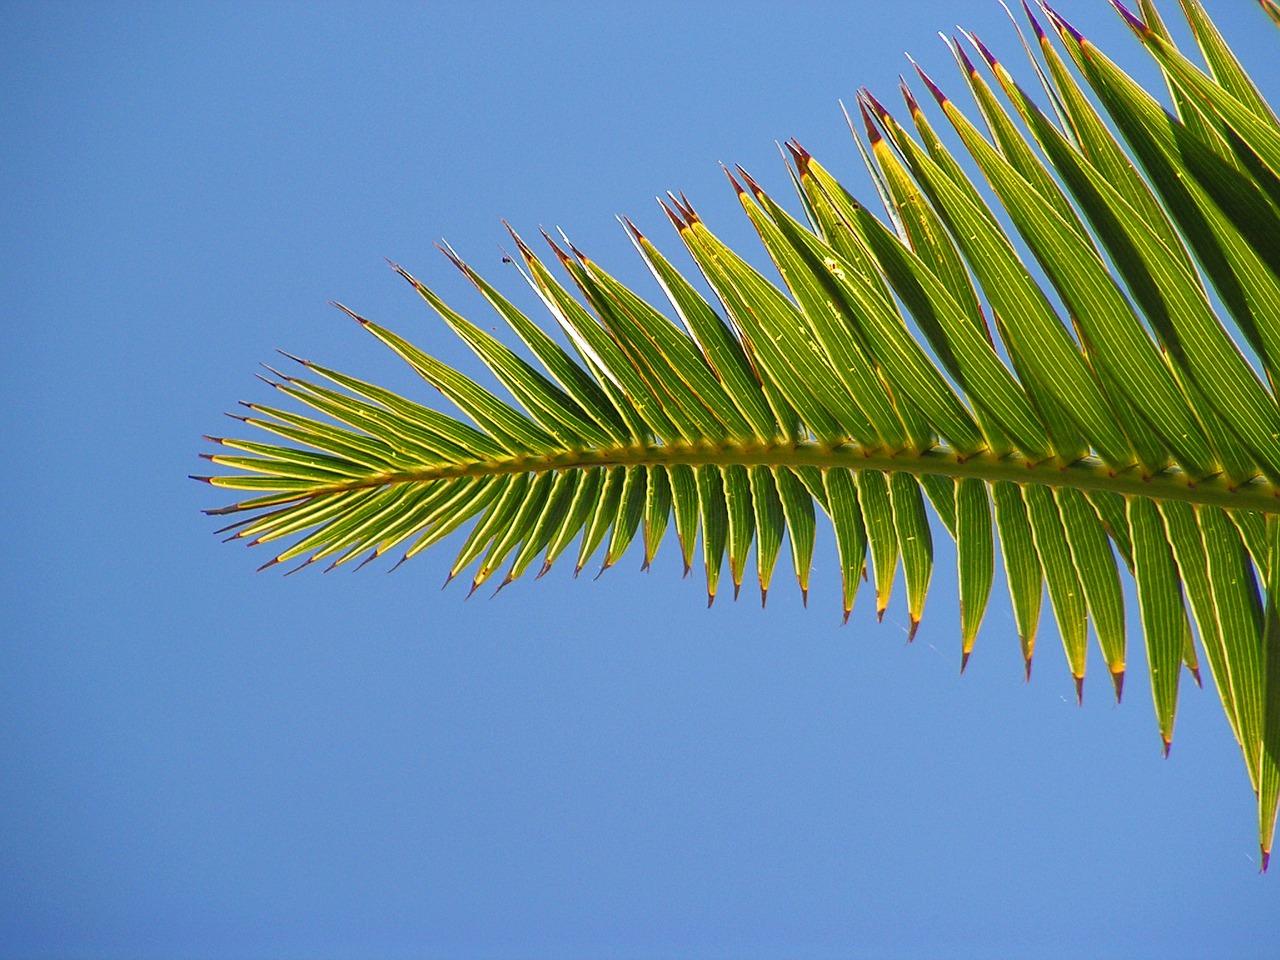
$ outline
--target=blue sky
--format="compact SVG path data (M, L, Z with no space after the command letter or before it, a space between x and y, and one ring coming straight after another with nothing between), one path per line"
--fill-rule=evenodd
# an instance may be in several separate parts
M1127 701L1116 708L1098 668L1078 709L1046 605L1034 682L1025 686L1012 615L999 585L967 674L960 678L953 556L939 535L938 568L921 632L908 647L901 596L877 626L867 590L843 629L833 547L822 539L808 610L781 577L763 613L752 598L706 606L670 543L647 575L632 555L595 583L560 570L489 600L439 588L453 555L446 544L394 573L253 575L263 556L220 544L199 510L223 500L185 478L237 399L267 399L253 371L279 347L425 398L421 383L326 301L338 299L470 372L476 365L382 262L399 260L465 313L489 321L465 283L430 246L441 236L502 289L522 297L520 278L501 263L502 217L528 236L557 225L604 266L656 297L614 218L625 212L668 251L677 248L653 196L684 189L714 231L763 262L717 162L740 163L781 198L790 191L774 142L795 136L863 198L870 195L837 104L865 84L890 104L908 49L957 95L962 86L936 33L962 22L1012 62L1021 48L996 2L867 2L838 4L4 4L0 18L0 140L5 494L0 662L0 955L8 957L561 957L1260 956L1280 940L1280 878L1257 875L1254 796L1214 693L1184 688L1172 757L1164 762L1134 635ZM1275 33L1253 4L1219 1L1209 8L1274 103L1280 99ZM1150 86L1158 79L1102 0L1062 0L1061 11Z

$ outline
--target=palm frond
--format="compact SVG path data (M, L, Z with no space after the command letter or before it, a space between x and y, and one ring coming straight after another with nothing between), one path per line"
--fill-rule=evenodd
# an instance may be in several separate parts
M1264 870L1271 846L1280 782L1280 447L1280 124L1197 2L1182 0L1208 73L1177 50L1148 0L1139 17L1116 5L1165 74L1176 109L1170 113L1054 11L1026 12L1050 109L1043 110L976 36L951 45L980 113L976 124L921 70L920 77L986 184L970 183L905 85L906 126L866 90L857 99L867 139L857 141L889 216L886 227L798 143L787 144L791 176L803 199L802 223L740 169L725 173L783 282L765 276L718 239L683 196L662 205L714 298L705 297L629 220L622 224L662 292L661 310L565 241L545 240L568 285L513 231L521 272L559 329L553 337L447 248L443 250L524 346L519 352L462 317L403 268L395 268L512 396L505 400L371 320L347 312L456 406L466 421L306 360L266 381L293 401L293 410L252 403L238 420L273 436L270 442L218 438L210 461L233 472L200 479L254 496L209 513L237 515L231 539L277 547L270 564L368 561L397 549L405 560L471 522L450 579L470 569L472 591L503 571L502 586L535 567L542 575L578 540L577 571L603 552L603 570L639 541L647 566L672 527L687 570L701 558L710 603L726 571L736 597L753 554L763 603L786 540L797 585L806 597L819 511L829 518L839 556L846 619L869 566L878 614L885 613L900 567L912 634L922 615L934 560L927 502L957 546L962 670L972 651L994 581L997 538L1029 677L1045 585L1078 695L1083 696L1090 625L1119 699L1127 665L1122 566L1135 581L1158 729L1166 754L1172 741L1181 669L1207 662L1257 795Z

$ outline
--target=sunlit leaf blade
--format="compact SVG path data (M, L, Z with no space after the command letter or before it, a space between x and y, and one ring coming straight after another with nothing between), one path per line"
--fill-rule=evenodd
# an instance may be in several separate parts
M933 543L920 486L910 474L896 472L891 474L889 486L895 529L902 554L907 593L909 624L908 640L913 639L920 622L932 572L933 558Z
M844 622L846 622L852 609L865 564L867 541L857 491L849 471L837 468L823 472L840 563L843 593Z
M1263 713L1261 718L1262 736L1259 752L1259 824L1262 870L1266 871L1271 851L1277 816L1277 805L1280 800L1280 521L1273 518L1269 521L1270 559L1271 575L1267 584L1267 597L1263 635L1261 687Z
M785 511L772 473L766 467L757 466L750 469L751 501L754 509L757 540L757 567L762 607L766 605L769 587L786 527Z
M956 484L957 552L962 652L961 670L964 671L986 609L994 573L994 553L990 504L985 484L979 480L965 477Z
M1166 757L1172 739L1183 647L1184 609L1172 552L1165 537L1164 528L1156 506L1145 498L1130 498L1129 516L1134 535L1135 576L1156 714Z
M1115 559L1104 529L1093 508L1079 490L1061 489L1056 495L1069 547L1083 589L1091 620L1114 684L1117 701L1121 698L1125 667L1125 627L1123 598Z
M540 563L541 577L577 539L575 574L602 552L601 573L641 539L646 570L673 524L686 575L700 549L710 605L727 563L736 599L752 553L764 604L785 537L802 599L807 602L820 508L833 533L846 620L871 563L878 617L884 617L901 560L910 638L922 617L933 567L933 516L956 542L962 671L988 607L998 545L1028 679L1046 585L1078 698L1082 698L1091 622L1119 695L1127 661L1122 565L1133 578L1159 732L1168 753L1184 662L1200 682L1196 634L1257 796L1263 869L1272 849L1280 775L1280 359L1280 124L1196 0L1182 3L1209 73L1182 56L1150 0L1139 0L1140 20L1117 5L1165 75L1174 108L1171 112L1046 6L1056 43L1024 4L1043 64L1023 37L1050 105L1043 110L977 37L951 47L978 108L979 126L921 73L968 155L962 165L903 86L913 134L864 89L857 97L865 131L854 138L888 222L875 216L795 141L784 148L802 211L794 215L740 168L729 178L772 266L760 269L711 232L682 194L661 204L702 278L687 279L629 219L620 219L662 296L632 288L559 235L546 264L512 231L518 254L513 265L551 320L531 318L444 245L443 251L505 324L492 327L463 318L430 288L396 267L501 388L501 396L378 324L346 311L456 408L453 415L304 359L298 377L274 371L260 378L297 410L249 402L233 419L256 437L208 437L218 475L195 478L244 498L212 509L227 540L266 546L264 567L361 567L395 549L403 562L455 534L462 542L448 579L470 570L472 593L505 567L499 591ZM987 184L967 179L970 160Z

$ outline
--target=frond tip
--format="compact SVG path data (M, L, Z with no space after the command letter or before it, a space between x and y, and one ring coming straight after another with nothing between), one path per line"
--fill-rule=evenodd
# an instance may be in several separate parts
M665 301L666 314L569 243L544 236L566 285L513 230L516 265L550 315L553 337L444 245L439 248L502 318L520 349L472 324L400 265L388 263L476 355L511 398L502 398L377 323L335 303L458 408L458 417L290 354L296 377L266 367L285 405L242 404L259 440L206 437L218 450L203 457L231 472L194 479L252 495L208 514L238 516L218 533L276 551L259 569L287 562L364 565L395 550L400 564L456 531L468 529L445 583L472 570L469 596L501 571L499 591L534 567L541 578L576 541L575 575L602 552L601 575L639 540L646 570L673 527L685 572L701 564L710 607L726 570L736 600L753 556L763 607L784 542L805 604L820 513L835 539L846 622L863 579L871 581L882 618L901 574L912 640L932 579L937 524L956 542L962 673L972 655L1001 554L1028 680L1046 586L1078 702L1083 700L1091 628L1119 701L1127 668L1123 573L1134 580L1162 751L1169 755L1182 669L1207 661L1258 800L1263 870L1271 849L1280 779L1280 413L1274 392L1280 361L1280 124L1196 2L1183 4L1212 75L1200 71L1175 48L1145 1L1142 20L1116 5L1166 75L1178 115L1169 113L1048 7L1057 46L1024 5L1042 61L1034 65L1052 105L1046 114L981 42L967 33L994 86L957 43L949 43L982 116L972 123L934 80L918 72L986 185L969 182L904 84L910 130L864 89L857 101L867 131L854 136L890 223L880 222L795 140L785 144L804 219L793 217L743 168L724 172L782 281L754 269L713 234L682 194L660 202L711 295L685 277L628 218L620 221Z

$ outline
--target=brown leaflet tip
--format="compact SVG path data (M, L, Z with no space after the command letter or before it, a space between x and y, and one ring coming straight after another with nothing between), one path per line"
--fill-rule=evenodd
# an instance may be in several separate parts
M207 483L212 485L213 478L210 476L192 475L188 475L188 478L194 480ZM207 509L206 513L213 514L213 511L208 511Z
M677 230L682 232L687 226L685 223L667 203L658 197L658 202Z
M877 609L877 623L883 623L883 618L887 608L878 606Z
M889 119L889 114L887 110L869 90L864 87L859 92L860 102L864 100L876 114L880 118L885 120Z
M683 561L683 568L682 579L686 578L691 574L692 567L691 563L687 559Z
M909 617L910 621L910 625L908 633L908 643L912 643L914 639L920 624L920 620L918 616L913 615Z
M285 578L291 576L313 563L315 559L314 557L308 557L305 561L294 568L288 571L284 574Z
M1042 7L1060 32L1064 32L1071 36L1078 44L1083 44L1085 40L1084 36L1051 7L1046 3L1042 3Z
M589 262L587 257L577 248L572 243L561 229L560 235L571 252L578 260L584 264Z
M811 154L800 145L796 140L793 139L786 142L785 146L791 154L795 162L800 173L805 176L808 172L811 159Z
M713 606L716 596L715 591L709 591L708 594L707 608L709 609Z
M768 587L763 585L761 587L761 609L765 609L767 605Z
M950 38L949 43L958 59L959 59L964 70L972 77L976 78L978 75L975 67L963 48L955 38ZM965 36L972 41L972 37L966 33Z
M1117 704L1121 704L1125 675L1124 669L1120 669L1112 672L1112 680L1115 691L1116 700Z
M736 169L752 193L758 197L763 197L765 194L763 190L745 170L742 166L736 164Z
M456 575L456 571L450 571L447 576L441 588L442 592L446 587L447 588Z
M962 657L960 669L961 676L963 675L970 657L970 651L964 650L962 653Z
M408 554L406 554L386 571L388 574L393 572L406 562L409 558Z
M552 569L552 562L544 560L544 564L540 570L536 575L534 579L536 580L540 579Z
M1024 682L1029 683L1031 678L1032 668L1032 658L1028 655L1025 659L1025 673Z
M329 307L338 307L338 309L362 326L369 326L369 322L363 317L350 310L337 301L329 300Z
M502 220L501 222L511 236L522 256L527 260L535 259L531 250L506 220Z
M202 435L202 439L209 442L219 444L225 444L225 439L208 435ZM209 455L205 454L199 454L203 457L208 458Z
M1144 22L1132 13L1117 0L1111 0L1111 4L1120 14L1134 32L1140 36L1147 36L1151 35L1151 30Z
M465 265L452 248L447 243L437 242L432 245L451 261L453 265L464 272L467 272ZM407 274L397 269L406 279L410 279Z
M882 138L879 131L874 122L867 104L860 98L858 104L868 138L873 147L880 142Z
M623 216L619 218L625 226L632 234L637 241L641 241L646 240L644 236L629 218Z
M1022 0L1022 5L1025 13L1039 41L1043 43L1046 39L1045 35L1041 26L1031 10L1027 0Z
M1074 678L1077 696L1078 705L1082 707L1084 676L1076 676Z
M1198 688L1203 688L1200 670L1198 666L1191 666L1189 669Z
M985 45L982 41L975 36L966 32L965 34L992 68L997 67L997 61L993 54Z
M941 106L945 106L948 102L946 96L924 71L919 65L912 62L919 76L929 89L934 98Z
M727 167L722 162L721 166L723 170L733 187L740 199L745 194L745 190L734 177Z
M277 348L276 352L290 360L295 362L304 367L311 367L311 362L298 357L281 349Z
M540 227L539 231L544 239L551 248L559 261L564 265L568 265L571 259L552 239L545 229Z
M647 556L642 562L640 569L640 571L645 573L650 572L650 560Z
M735 581L733 587L733 597L735 604L740 596L741 582L739 581Z
M1171 740L1162 734L1163 756L1164 759L1168 759L1171 748Z
M497 597L506 586L513 582L513 578L508 574L499 584L495 589L493 594L491 595L490 599Z
M463 600L468 600L472 597L483 582L483 580L478 574L477 577L473 579L471 587L467 595Z
M1261 851L1261 872L1263 873L1267 872L1270 855L1270 850L1262 846Z
M381 550L375 549L353 569L358 571L371 562L381 556Z
M909 111L913 116L920 113L920 109L917 100L904 79L900 74L899 79L899 90L907 106Z
M614 561L607 559L602 564L600 569L593 579L593 582L600 579L601 576L612 566Z
M266 569L279 563L280 561L279 557L275 557L258 567L255 572L261 572Z

